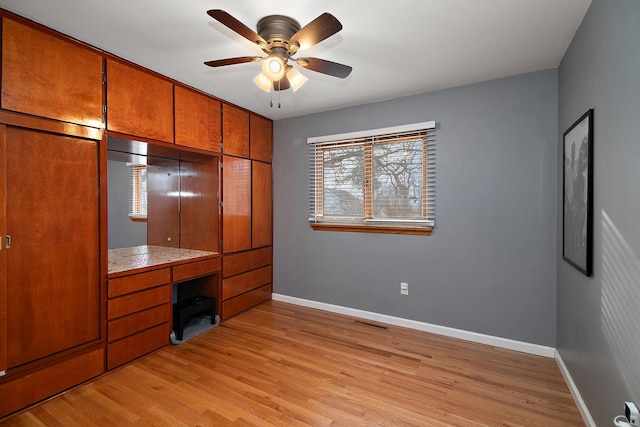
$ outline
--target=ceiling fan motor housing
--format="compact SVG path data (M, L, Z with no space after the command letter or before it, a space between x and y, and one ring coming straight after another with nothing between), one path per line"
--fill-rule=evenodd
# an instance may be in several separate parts
M268 43L268 50L263 49L266 53L270 53L273 49L279 50L283 49L289 55L294 54L299 46L290 46L289 42L292 36L298 32L301 28L300 24L295 20L289 17L282 15L269 15L259 20L257 26L258 34Z

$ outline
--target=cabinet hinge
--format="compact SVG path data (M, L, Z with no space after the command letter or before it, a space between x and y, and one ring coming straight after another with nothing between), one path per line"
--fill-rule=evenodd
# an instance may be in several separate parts
M223 162L220 162L220 167L222 170L223 166Z
M107 78L106 74L103 74L102 78L103 82L103 84L106 84L107 82Z
M224 151L224 143L222 142L220 144L220 150L223 151ZM222 137L221 136L221 141L222 141Z
M224 207L224 203L222 202L220 202L220 207Z

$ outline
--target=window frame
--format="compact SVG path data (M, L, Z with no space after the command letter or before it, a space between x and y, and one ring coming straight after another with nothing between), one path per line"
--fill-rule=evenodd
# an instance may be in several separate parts
M309 223L312 229L323 231L338 231L395 234L430 235L435 225L435 152L434 148L435 137L433 132L436 126L435 121L432 121L393 127L308 138L310 161L309 167L310 193L309 197L310 207ZM400 139L414 139L420 134L423 141L422 156L422 212L421 219L373 218L373 152L374 146L391 139L396 141L390 143L400 143ZM364 147L364 161L363 216L355 218L324 217L324 165L323 150L348 146L359 145Z

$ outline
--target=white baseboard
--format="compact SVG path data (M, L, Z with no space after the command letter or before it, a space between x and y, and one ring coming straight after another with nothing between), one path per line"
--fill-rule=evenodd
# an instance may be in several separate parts
M371 312L340 306L309 300L273 293L271 298L274 300L346 315L408 328L478 343L490 345L496 347L542 356L550 358L554 358L556 354L555 348L498 337L452 328Z
M591 416L586 404L582 398L580 393L567 368L559 352L556 349L555 354L555 360L566 383L586 426L589 427L598 427Z

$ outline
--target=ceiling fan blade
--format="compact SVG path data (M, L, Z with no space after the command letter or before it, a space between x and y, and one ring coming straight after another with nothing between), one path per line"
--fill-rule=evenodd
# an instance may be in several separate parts
M308 57L306 58L300 58L296 60L297 63L307 69L340 78L345 78L352 72L352 67L338 63L317 58Z
M298 43L301 48L308 48L320 42L338 32L343 28L341 23L332 15L328 13L324 13L302 28L291 37L290 43Z
M207 14L243 37L252 42L261 45L266 45L266 41L254 31L225 11L217 9L207 10Z
M273 85L274 91L286 90L290 88L290 83L286 74L282 78L279 82L275 81L274 80Z
M215 60L204 62L205 65L212 67L217 67L237 64L249 62L257 62L263 59L261 57L247 56L238 57Z

